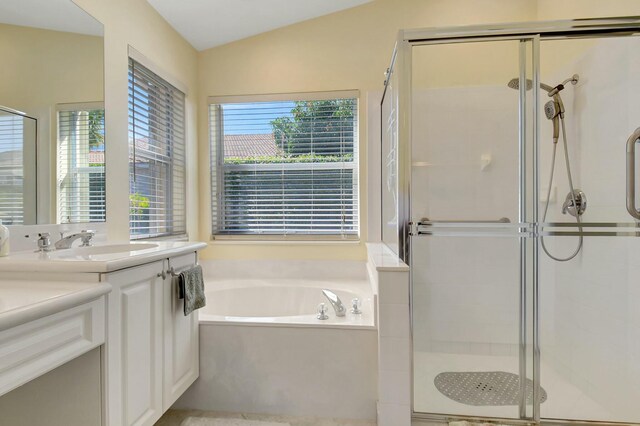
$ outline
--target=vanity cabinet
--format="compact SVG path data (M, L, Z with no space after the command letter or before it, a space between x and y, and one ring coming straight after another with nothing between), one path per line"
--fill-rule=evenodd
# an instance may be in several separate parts
M108 301L109 312L107 348L107 383L109 391L108 405L110 414L116 418L109 418L109 425L151 425L162 415L163 333L163 281L162 274L166 261L161 261L105 274L104 279L112 284L113 288Z
M199 375L198 356L198 324L196 312L184 317L183 300L179 299L177 279L170 273L170 267L176 272L196 264L196 256L194 252L142 265L103 274L101 280L108 281L114 287L108 298L109 326L106 350L107 426L140 426L153 425Z
M177 280L169 274L164 281L163 285L164 293L164 347L163 406L166 411L186 390L196 379L199 374L199 326L197 314L184 315L183 299L179 299ZM184 255L168 259L169 267L176 271L191 267L196 263L195 253Z

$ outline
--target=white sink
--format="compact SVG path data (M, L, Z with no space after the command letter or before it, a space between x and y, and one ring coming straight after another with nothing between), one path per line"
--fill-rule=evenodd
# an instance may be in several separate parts
M86 247L79 247L63 250L58 250L50 253L51 258L65 258L83 256L107 255L118 254L129 255L129 253L142 250L154 249L158 247L158 244L152 243L127 243L123 244L118 244L102 245Z
M129 242L102 244L88 247L74 247L70 249L56 250L44 253L29 251L15 253L5 257L0 257L0 272L22 272L26 271L41 272L107 272L151 262L199 250L206 247L206 243L198 243L171 241L157 241L155 242Z

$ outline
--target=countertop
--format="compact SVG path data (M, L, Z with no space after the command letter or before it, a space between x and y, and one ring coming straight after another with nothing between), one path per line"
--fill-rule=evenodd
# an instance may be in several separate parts
M59 312L90 301L110 292L113 286L106 282L95 282L91 283L79 282L52 281L14 280L0 280L0 332L18 325Z
M119 244L111 243L95 246L96 249L128 245L139 245L141 249L133 251L110 253L92 253L82 248L75 248L42 253L26 252L13 253L8 256L0 258L0 272L51 272L74 273L100 273L109 272L200 250L206 247L206 243L198 242L145 241Z

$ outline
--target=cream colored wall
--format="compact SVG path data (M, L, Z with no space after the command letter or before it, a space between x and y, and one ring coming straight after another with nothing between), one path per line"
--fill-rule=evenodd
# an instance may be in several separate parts
M0 88L1 100L7 106L30 113L33 108L39 109L44 106L53 107L58 103L101 101L103 97L102 70L102 38L77 34L10 25L0 24L0 56L5 64L12 64L1 68Z
M56 201L54 196L56 189L56 105L63 103L103 102L103 41L101 37L91 36L19 26L0 24L0 57L5 64L11 64L0 69L0 104L24 112L38 119L38 154L39 168L38 185L48 185L48 190L40 192L39 205L50 207L47 212L39 211L39 223L56 223Z
M173 76L187 87L188 207L188 229L192 239L209 240L210 226L209 162L207 104L207 96L354 89L361 90L360 114L361 230L366 230L368 216L363 207L367 205L367 108L364 101L366 92L380 89L398 29L576 17L640 14L640 3L635 0L568 0L561 2L550 0L377 0L365 5L283 28L198 53L181 37L143 0L74 0L105 25L105 74L108 151L107 196L110 239L128 239L128 193L121 188L128 188L127 46L131 45L168 74ZM339 243L244 244L229 242L213 242L203 255L207 258L364 258L363 244ZM367 234L362 231L362 241L366 240Z
M556 0L537 0L538 6L536 20L555 20L581 18L616 17L619 16L636 16L640 15L640 2L637 0L564 0L560 1Z
M366 241L368 213L365 208L367 204L367 118L366 91L381 90L383 81L383 72L387 68L398 30L408 28L473 24L530 20L536 16L535 0L376 0L369 4L308 21L201 52L199 56L199 155L200 181L200 239L208 242L210 233L209 154L208 141L207 96L318 91L348 89L359 89L361 93L359 129L360 133L360 184L361 240ZM336 243L319 245L294 243L262 244L230 243L213 242L202 256L213 258L320 258L363 259L366 254L363 244Z
M128 155L128 46L132 47L143 55L154 65L152 69L164 76L180 82L188 89L186 100L187 162L187 229L192 240L198 238L197 216L199 209L197 186L197 137L196 116L198 87L197 74L197 51L169 25L145 0L75 0L75 3L104 24L105 44L105 85L106 137L108 148L106 153L107 173L107 216L109 240L129 240Z

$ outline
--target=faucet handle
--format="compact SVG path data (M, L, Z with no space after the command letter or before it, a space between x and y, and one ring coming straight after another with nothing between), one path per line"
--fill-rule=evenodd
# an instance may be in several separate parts
M38 233L38 238L37 242L38 250L35 251L37 252L47 252L52 250L51 246L50 235L48 232Z
M362 314L362 310L360 309L362 304L359 298L353 298L351 302L352 306L351 313L354 314L359 315L357 314Z
M317 319L322 320L326 320L330 317L327 314L328 309L325 303L320 303L318 306L318 310Z
M82 243L81 245L82 247L86 247L91 246L91 240L94 235L95 235L95 231L91 230L82 230L81 233L84 234L81 238Z

